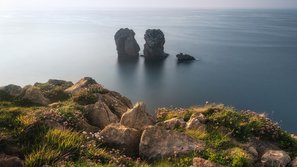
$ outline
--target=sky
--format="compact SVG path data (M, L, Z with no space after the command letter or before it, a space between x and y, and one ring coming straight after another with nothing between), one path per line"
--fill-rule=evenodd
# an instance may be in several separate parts
M297 0L0 0L0 10L68 10L76 9L74 10L83 9L99 9L122 8L179 8L297 8Z

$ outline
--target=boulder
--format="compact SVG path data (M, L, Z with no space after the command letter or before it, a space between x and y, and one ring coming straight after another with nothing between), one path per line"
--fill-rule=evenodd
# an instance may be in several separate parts
M139 147L139 154L144 158L150 161L168 158L169 157L174 157L188 155L195 151L200 151L204 150L205 146L205 144L203 141L199 141L192 138L182 133L176 131L170 130L166 130L165 128L158 126L151 126L147 128L146 128L142 134Z
M260 140L256 138L251 138L250 142L248 143L249 147L251 146L255 148L258 153L259 158L260 157L266 152L269 150L280 150L280 149L277 145L276 143L270 141L264 140Z
M177 129L184 129L186 125L186 123L183 119L179 118L173 118L168 120L167 120L163 122L158 123L158 126L161 126L165 128L166 129L172 130Z
M195 157L193 160L193 163L191 167L222 167L221 165L217 164L205 159L199 157Z
M176 56L178 60L178 62L192 61L197 59L194 58L194 57L187 54L180 53L176 55Z
M195 118L199 120L200 123L205 124L207 122L207 118L201 113L193 113L191 117L191 118Z
M104 102L100 101L98 101L98 102L94 104L88 105L85 108L85 112L86 112L85 116L91 126L92 125L98 127L102 129L108 125L112 123L116 123L119 122L119 118L112 112Z
M194 115L192 115L190 119L187 123L186 125L186 129L191 130L207 131L206 130L206 125L200 122L198 117L197 117Z
M133 156L138 155L139 143L141 135L141 132L135 129L123 126L124 125L116 124L111 124L107 126L99 133L99 135L102 143L110 147L122 150L125 154Z
M281 167L285 167L290 163L291 159L289 155L285 151L279 150L269 150L264 153L264 154L261 158L262 167L263 166L268 167L272 167L276 166Z
M251 156L254 162L258 160L259 155L255 147L251 146L247 148L247 151Z
M161 30L157 29L147 29L144 36L145 41L144 48L143 54L144 52L144 57L148 59L162 59L167 57L169 55L164 52L164 48L165 40L164 34Z
M291 163L291 166L293 167L297 167L297 157L295 157Z
M145 104L142 102L137 102L134 107L126 112L122 115L120 123L125 126L132 128L134 128L140 130L144 130L147 126L152 125L153 125L155 121L154 120L152 116L151 116L147 113Z
M35 104L44 105L48 105L50 103L49 99L45 98L40 89L34 86L28 86L24 88L24 96L22 98L31 102Z
M103 94L101 99L109 108L112 112L120 118L121 118L122 114L126 112L127 112L128 109L133 107L132 102L127 98L123 96L116 92L110 91L109 93Z
M15 97L20 95L22 91L22 88L21 87L16 85L11 84L3 87L0 87L0 91L2 91L6 93L11 96Z
M70 87L65 90L65 92L69 93L73 95L77 94L78 93L83 89L89 87L91 85L99 85L95 80L89 77L86 77L80 80L76 83ZM102 87L101 84L100 87Z
M0 154L0 166L3 167L23 167L23 163L22 163L21 159L15 156L10 156L2 154L1 156Z
M118 30L114 36L114 39L115 41L118 54L118 56L119 56L138 57L139 55L140 48L137 42L134 37L135 36L135 32L133 30L126 28L122 28Z

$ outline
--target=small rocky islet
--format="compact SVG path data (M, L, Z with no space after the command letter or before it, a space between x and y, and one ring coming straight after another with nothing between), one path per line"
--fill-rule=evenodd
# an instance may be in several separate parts
M67 166L179 166L206 167L218 167L222 166L239 167L249 166L253 167L262 166L272 167L277 166L284 167L288 166L297 167L297 141L296 137L283 130L274 122L264 115L249 111L238 111L234 108L218 104L209 104L184 108L160 108L156 110L154 115L150 115L144 102L138 102L134 104L126 97L114 91L109 90L91 78L86 77L73 84L72 82L52 79L45 83L36 83L31 86L22 87L15 85L9 85L0 88L0 167L17 167L26 166L30 167Z

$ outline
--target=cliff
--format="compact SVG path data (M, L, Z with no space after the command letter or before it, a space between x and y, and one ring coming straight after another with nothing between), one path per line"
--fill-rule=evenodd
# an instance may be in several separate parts
M279 126L264 115L248 111L237 111L236 109L219 104L210 104L185 108L158 108L153 116L148 114L144 102L139 102L133 105L129 99L116 92L108 90L91 78L86 77L75 83L59 80L50 80L46 83L36 83L32 86L21 87L14 85L10 85L0 88L0 167L21 166L37 167L42 166L150 166L203 166L207 167L216 166L230 166L234 167L249 166L297 166L297 142L296 137L282 130Z

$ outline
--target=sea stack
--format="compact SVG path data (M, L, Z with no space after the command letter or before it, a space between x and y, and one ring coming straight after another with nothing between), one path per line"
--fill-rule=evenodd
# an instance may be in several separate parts
M134 37L135 36L135 32L131 29L126 28L122 28L118 30L114 36L115 41L118 54L118 56L123 57L133 57L137 58L139 55L140 48L137 42Z
M164 33L159 29L148 29L145 34L144 37L145 41L144 48L143 54L144 52L144 57L147 59L163 59L167 57L168 55L168 54L164 52L164 48L165 40Z

